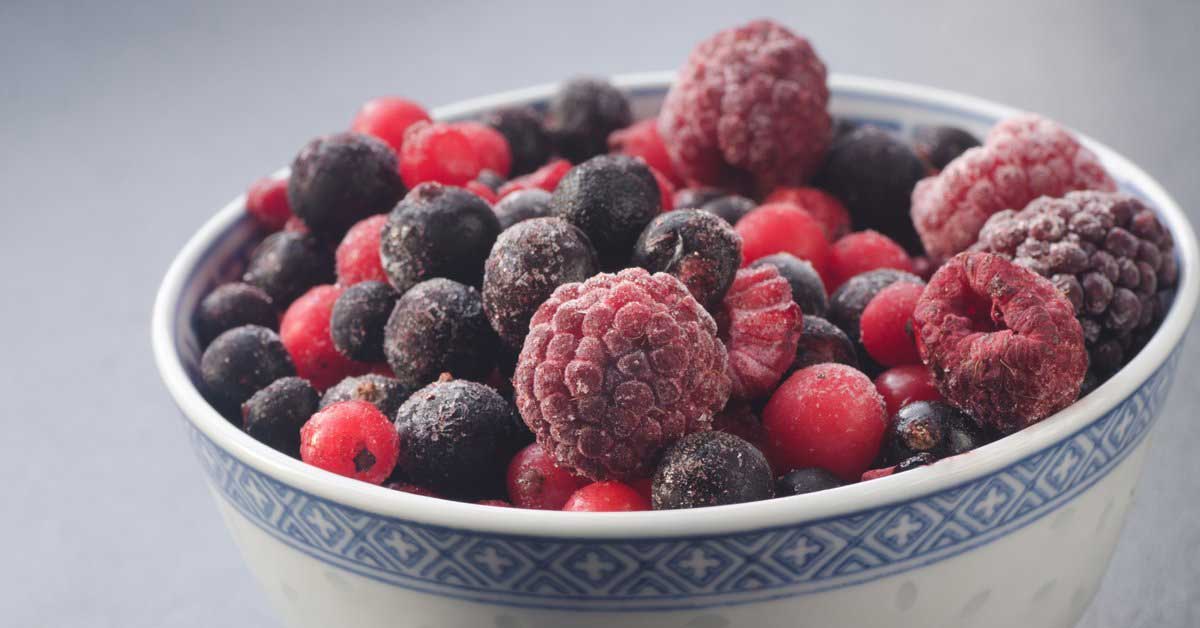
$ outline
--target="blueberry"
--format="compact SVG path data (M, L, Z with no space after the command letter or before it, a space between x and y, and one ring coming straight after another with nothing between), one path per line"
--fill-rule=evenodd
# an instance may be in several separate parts
M493 209L498 219L501 231L506 230L510 227L522 221L534 218L548 217L553 215L553 206L551 193L541 189L527 189L508 194L497 202Z
M798 343L795 361L790 368L789 373L812 365L824 363L840 363L859 369L859 362L854 345L842 330L823 318L813 315L804 315L802 322L802 334Z
M673 197L673 206L677 209L699 209L709 202L726 195L726 192L715 188L701 187L699 188L686 188L676 191Z
M904 281L924 285L920 278L910 273L893 269L879 269L856 275L841 285L829 298L829 320L843 330L852 341L857 342L860 336L859 321L863 311L874 296L886 287L898 281Z
M801 309L805 316L814 316L825 317L828 309L828 301L823 282L811 263L806 260L801 260L789 253L777 253L759 259L750 264L750 268L769 264L776 267L780 274L787 280L791 287L793 300Z
M244 283L233 282L220 285L206 296L200 303L195 314L195 327L197 335L202 345L206 345L219 334L235 327L251 324L274 329L278 327L279 315L270 296L260 288Z
M555 95L550 103L546 121L546 127L556 146L559 154L576 164L606 152L608 148L607 138L612 132L629 126L632 122L632 115L629 101L626 96L605 80L590 78L576 78L564 84Z
M880 456L883 465L896 465L922 453L938 459L970 451L986 442L986 437L969 416L949 404L938 401L917 401L904 406L891 419L885 432L884 441Z
M392 208L404 193L404 186L400 177L395 153L385 142L371 136L347 132L317 138L310 141L293 160L288 186L288 199L293 212L316 235L326 241L336 242L355 223L372 215L383 213Z
M327 390L320 400L319 409L323 409L334 403L351 400L366 401L373 404L389 419L394 418L399 407L411 394L414 389L406 386L394 378L372 373L356 377L348 377Z
M545 129L540 115L534 109L527 107L515 107L493 111L485 117L484 122L502 134L508 142L512 159L510 176L518 176L534 171L549 160L553 148L550 138Z
M243 425L247 433L259 441L285 454L298 459L300 455L300 429L318 409L318 395L308 381L298 377L285 377L276 380L249 398L242 406Z
M262 290L268 294L277 309L284 309L293 301L313 286L334 282L334 264L332 254L311 235L288 231L280 231L269 236L254 249L243 277L243 281Z
M505 182L504 178L492 170L488 169L484 169L480 171L475 180L485 186L493 192L496 192Z
M736 224L741 218L758 206L753 200L736 194L727 194L705 202L699 209L716 215L731 225Z
M200 362L200 373L205 389L214 399L216 405L223 410L239 405L248 399L256 392L280 378L295 375L295 369L290 356L276 332L268 328L254 325L245 325L228 330L217 336L204 352Z
M940 170L944 168L952 161L968 149L982 145L975 136L960 128L948 126L922 126L917 129L914 138L914 148L917 155L934 170Z
M388 284L377 281L365 281L350 286L337 298L332 311L330 322L330 333L336 349L343 355L353 360L368 362L379 362L385 359L383 350L384 328L398 297L397 293Z
M741 239L729 224L712 214L696 209L680 209L660 215L648 224L634 245L631 263L652 272L663 272L677 277L702 306L709 307L718 304L729 288L741 263Z
M763 454L747 441L728 433L708 431L694 433L684 437L669 448L659 464L652 483L652 502L654 510L681 509L732 504L771 499L774 495L774 483L769 464Z
M602 155L570 169L559 183L553 195L554 212L558 216L578 226L588 237L599 254L603 268L610 269L625 267L632 247L646 225L660 213L660 196L656 181L649 169L640 159L622 155Z
M775 488L776 496L780 497L800 495L839 487L844 484L834 475L825 469L813 467L793 470L777 478Z
M476 289L447 279L437 278L417 284L399 299L385 326L384 349L387 360L399 381L406 386L416 388L432 382L444 373L463 379L480 379L491 371L496 359L497 339L485 315L480 294Z

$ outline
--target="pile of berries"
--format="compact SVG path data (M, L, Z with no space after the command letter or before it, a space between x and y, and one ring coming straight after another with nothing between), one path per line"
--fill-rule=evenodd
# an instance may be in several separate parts
M601 79L566 82L544 113L531 107L491 111L477 121L434 121L420 105L397 97L364 104L347 131L317 138L300 148L287 178L254 182L244 205L264 233L240 280L215 287L194 312L203 390L215 408L259 441L321 469L407 493L507 507L577 511L620 511L706 507L797 495L893 474L959 455L1056 413L1127 362L1164 317L1179 273L1169 233L1142 202L1119 194L1098 160L1058 124L1030 114L1001 122L982 142L961 128L921 127L911 143L885 129L830 118L825 67L807 40L768 20L717 33L694 50L656 118L634 121L628 96Z

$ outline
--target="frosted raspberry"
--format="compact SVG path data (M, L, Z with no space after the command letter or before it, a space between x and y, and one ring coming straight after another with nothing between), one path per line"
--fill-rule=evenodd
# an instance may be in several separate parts
M1087 189L1113 191L1117 187L1094 154L1082 145L1065 129L1052 121L1033 114L1025 114L1002 121L991 130L983 146L970 149L946 166L939 175L922 179L913 191L911 212L914 224L928 253L935 258L947 258L966 249L975 242L979 231L990 215L1004 209L1021 208L1039 196L1060 196L1070 191Z
M659 132L679 175L689 183L766 192L779 185L801 184L815 172L831 140L831 119L826 109L829 96L824 65L806 39L769 20L760 20L719 32L696 46L665 99L659 118Z
M635 268L615 274L598 274L584 282L561 285L533 316L513 379L518 410L539 441L564 468L594 480L631 479L649 475L665 448L688 433L709 430L713 415L725 405L730 388L725 348L717 337L717 324L676 278Z
M755 399L769 394L793 362L802 330L802 314L798 305L792 300L790 285L771 264L739 270L721 305L720 319L721 335L729 353L729 372L733 383L732 396L741 399Z
M1037 422L1070 404L1077 398L1088 364L1083 332L1070 301L1047 279L992 253L963 253L950 260L934 274L913 312L913 327L921 357L931 370L937 387L946 399L975 417L982 424L1006 433Z

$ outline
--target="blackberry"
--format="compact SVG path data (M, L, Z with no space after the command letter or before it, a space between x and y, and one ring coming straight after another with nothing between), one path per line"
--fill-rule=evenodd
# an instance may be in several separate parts
M711 431L696 433L686 436L667 450L655 473L652 486L652 505L655 510L681 509L734 504L770 499L774 496L774 484L770 466L761 451L743 439L728 433Z
M388 284L377 281L364 281L348 287L337 299L334 305L330 321L330 332L334 345L339 352L350 359L366 362L379 362L385 359L383 349L384 327L398 297L397 293Z
M741 263L741 239L729 224L710 213L693 209L681 209L660 215L648 224L634 245L631 263L653 272L664 272L678 278L701 305L711 307L718 303L728 290Z
M402 444L396 471L412 483L450 498L474 500L503 495L504 471L507 458L501 454L509 445L515 423L513 407L490 387L478 383L457 380L433 383L417 391L402 404L395 415L394 423Z
M677 209L697 209L701 208L710 201L714 200L727 195L726 192L716 188L702 187L696 188L684 188L677 191L673 197L673 206Z
M444 372L458 378L477 380L487 375L494 366L497 340L485 316L481 297L477 289L443 278L437 278L420 283L409 290L399 299L385 327L384 344L385 355L398 380L406 386L416 388L434 381Z
M486 261L482 292L483 306L492 327L510 350L519 350L529 329L529 321L539 306L562 284L583 281L599 271L596 254L586 236L577 227L559 218L537 218L519 223L501 233Z
M493 210L497 217L502 232L515 224L528 219L553 216L553 206L551 193L541 189L534 188L514 192L507 195L494 205Z
M549 160L553 147L550 138L545 129L540 115L531 107L513 107L490 112L484 119L484 123L495 129L504 136L508 143L512 158L510 176L514 177L532 172Z
M705 202L699 209L716 215L731 225L735 224L745 215L757 207L757 203L746 197L734 194L727 194Z
M243 425L246 432L257 440L293 458L300 459L300 429L318 409L317 393L307 381L298 377L285 377L276 380L250 397L242 406Z
M857 343L860 337L859 321L865 308L874 297L885 288L898 281L903 281L921 285L925 283L918 277L910 273L893 269L878 269L856 275L845 282L829 297L829 320L843 330L850 339Z
M1132 355L1130 350L1134 335L1152 330L1161 321L1163 292L1173 287L1179 275L1171 237L1150 208L1134 197L1116 193L1077 190L1060 198L1040 197L1019 211L1005 210L991 216L980 231L976 249L1001 254L1047 278L1069 299L1083 328L1092 371L1104 378L1123 366Z
M913 254L919 254L922 250L920 241L909 217L912 191L916 183L926 175L925 166L909 147L886 131L874 126L865 125L848 133L833 143L823 169L818 178L818 184L842 201L854 218L857 228L876 230L886 234Z
M259 288L268 294L277 308L281 310L313 286L332 282L334 278L334 264L333 257L327 248L321 245L312 235L288 231L280 231L269 236L254 249L242 279L246 283Z
M839 487L844 484L834 475L827 470L815 467L792 470L776 479L775 487L776 497L784 497L805 494Z
M205 389L213 398L218 409L227 410L244 402L256 392L280 378L296 375L295 368L287 350L276 333L269 328L253 325L246 325L223 332L208 347L201 356L200 373Z
M583 230L597 250L603 267L611 269L625 267L631 248L643 229L660 211L660 197L656 180L645 163L638 159L621 155L600 155L570 169L560 181L553 195L554 212Z
M803 327L796 353L795 360L789 369L789 373L816 364L834 362L843 364L856 368L860 368L855 345L842 330L825 319L814 315L804 315L802 323Z
M610 133L628 126L632 123L632 115L629 101L623 93L604 80L584 77L570 80L561 87L550 103L545 124L559 154L576 164L607 152L607 140Z
M932 170L939 171L956 158L970 148L981 146L980 140L965 130L956 127L946 126L920 126L914 134L914 149L917 156L929 166Z
M419 282L436 277L442 277L470 285L478 285L482 277L483 264L493 243L500 231L499 222L486 201L462 188L446 186L436 183L424 183L415 187L391 212L381 234L380 252L382 264L391 284L398 292L403 293Z
M319 409L323 409L335 403L352 400L366 401L373 404L389 419L393 418L401 404L410 396L414 389L406 386L394 378L372 373L367 375L347 377L337 384L329 388L320 399Z
M312 232L323 240L335 242L355 223L372 215L385 212L392 208L404 193L404 186L400 176L395 152L384 142L374 137L357 133L348 132L315 138L302 148L292 163L288 186L288 199L293 212Z
M271 328L277 328L279 321L279 315L270 296L260 288L244 283L231 282L219 286L211 292L200 302L195 314L195 327L198 338L202 345L206 345L219 334L235 327L250 324Z
M901 408L889 421L879 459L884 467L899 464L917 455L926 454L938 459L964 453L978 447L987 441L985 433L972 418L949 404L938 401L915 401Z
M759 258L748 266L757 267L767 264L774 266L791 286L793 301L799 305L804 315L826 317L829 305L823 281L810 262L800 259L789 253L778 253Z

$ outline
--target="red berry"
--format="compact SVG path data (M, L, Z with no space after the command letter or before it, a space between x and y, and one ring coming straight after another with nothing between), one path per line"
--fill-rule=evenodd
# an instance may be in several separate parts
M768 436L768 456L776 472L783 473L800 468L815 467L824 468L847 482L857 481L879 453L887 423L886 406L870 379L855 369L841 364L825 363L801 369L784 381L772 396L763 413L763 424Z
M828 239L833 242L850 232L851 220L849 212L837 198L821 189L812 187L782 187L776 189L764 199L764 204L779 203L791 203L810 213L824 228Z
M561 179L572 167L571 163L564 159L559 159L545 165L530 174L515 178L502 185L498 191L498 195L501 199L513 192L529 189L541 189L552 193Z
M467 137L475 153L481 168L490 170L503 178L510 174L512 160L510 148L504 136L492 127L476 122L460 122L452 125Z
M875 378L875 386L886 402L888 415L893 416L903 407L915 401L939 401L943 399L933 382L932 375L928 368L921 364L909 364L888 369Z
M772 264L739 270L723 300L718 314L721 338L728 350L728 368L732 382L732 397L740 399L755 399L767 396L772 391L794 360L803 325L803 313L792 298L790 285Z
M890 268L912 273L912 262L905 250L891 239L875 231L867 230L849 234L836 241L830 250L827 278L831 292L839 287L848 279L862 273L883 268Z
M498 507L511 508L514 506L508 502L504 500L498 499L489 499L487 500L483 500L476 502L478 505L487 506Z
M896 466L890 466L888 467L873 469L866 471L861 475L861 481L864 482L890 476L894 474L896 470Z
M353 400L333 404L313 415L301 428L301 457L304 462L333 473L375 484L381 484L393 471L399 455L400 441L394 426L372 403Z
M674 207L673 201L675 189L673 184L658 170L651 166L649 168L656 181L660 194L660 203L662 212L666 212L671 211Z
M426 488L411 484L402 482L394 482L385 485L385 488L402 492L429 497L439 498L441 497L431 490Z
M575 491L588 484L589 480L577 476L557 465L553 457L539 443L533 443L523 449L515 455L508 466L507 483L508 496L513 505L522 508L549 510L560 510Z
M364 219L350 228L337 248L335 253L338 284L344 288L364 281L377 281L388 283L388 278L383 269L379 253L382 228L387 222L387 214L381 214Z
M498 200L498 196L491 188L477 180L473 180L466 183L463 187L475 194L484 200L490 205L494 205Z
M291 304L283 315L280 326L280 337L292 358L298 375L307 380L320 392L349 376L360 375L370 371L371 365L350 360L337 351L330 333L330 322L333 307L344 288L324 284L311 289Z
M411 101L397 97L382 97L367 101L356 115L351 125L351 131L372 135L387 143L393 150L399 153L403 144L406 130L414 123L431 121L429 114L419 105Z
M653 118L640 121L630 126L610 134L608 140L610 151L639 157L671 183L672 188L682 185L683 181L678 177L658 131L658 120Z
M638 478L627 482L627 484L645 498L648 504L652 500L653 478Z
M288 201L287 192L288 180L275 178L265 177L254 182L249 188L246 194L245 209L261 225L271 231L281 230L293 215Z
M735 229L743 240L743 264L747 265L761 257L777 253L789 253L800 259L808 260L821 275L825 277L829 253L829 244L822 226L811 214L789 203L764 204L744 216L735 224Z
M643 511L650 510L650 502L635 489L626 484L616 481L603 481L587 485L579 489L571 496L563 507L563 511L588 512L610 512Z
M308 227L299 217L293 215L288 218L283 227L284 231L299 233L304 234L310 233L310 229Z
M452 124L419 122L407 131L400 153L399 167L404 184L411 189L424 182L437 182L445 185L462 186L476 177L482 168L471 139L459 128Z
M869 302L860 319L860 338L871 357L884 366L894 366L920 363L920 357L916 347L912 329L912 314L925 287L905 282L897 282L883 289Z

